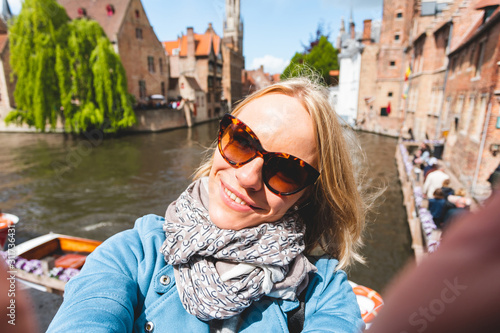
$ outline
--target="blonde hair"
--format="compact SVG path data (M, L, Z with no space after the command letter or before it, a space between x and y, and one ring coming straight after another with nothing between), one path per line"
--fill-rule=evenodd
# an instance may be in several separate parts
M328 92L327 88L307 78L293 78L271 85L253 93L236 106L232 114L237 116L245 106L254 100L266 95L278 93L297 98L309 113L313 121L318 144L320 177L305 194L307 202L299 212L306 224L306 233L305 237L306 253L318 255L320 251L340 260L337 269L345 269L355 261L364 262L359 250L362 245L362 234L365 224L365 215L366 207L357 188L353 165L346 140L350 141L353 138L345 137L345 131L342 127L336 114L328 101ZM209 152L210 156L204 161L195 174L195 179L209 175L213 160L214 145Z

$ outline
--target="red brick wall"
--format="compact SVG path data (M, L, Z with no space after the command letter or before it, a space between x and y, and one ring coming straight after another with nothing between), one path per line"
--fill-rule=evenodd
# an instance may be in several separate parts
M128 90L132 94L139 100L139 81L143 79L146 83L146 95L161 94L161 83L164 82L166 95L168 88L169 68L164 49L153 30L148 20L140 0L133 0L127 12L118 37L118 50L127 75L128 85ZM155 71L151 73L148 69L148 56L154 57ZM136 38L136 28L142 29L142 39ZM160 58L163 64L163 73L160 72ZM139 18L136 17L135 10L139 10Z

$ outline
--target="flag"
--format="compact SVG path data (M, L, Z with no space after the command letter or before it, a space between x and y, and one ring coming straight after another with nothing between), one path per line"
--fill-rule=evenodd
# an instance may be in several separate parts
M390 114L391 110L391 103L389 102L386 110L387 114Z
M409 89L409 82L405 82L404 85L403 93L402 94L402 98L405 99L408 97Z
M405 73L405 81L408 81L409 77L411 74L412 73L411 64L409 64L407 69Z

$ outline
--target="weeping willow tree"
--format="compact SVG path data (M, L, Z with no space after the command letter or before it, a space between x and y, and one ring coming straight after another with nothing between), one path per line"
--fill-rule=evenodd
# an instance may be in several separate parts
M11 50L11 65L17 80L14 96L17 106L6 118L7 123L27 124L43 132L48 124L53 130L60 118L66 132L79 133L96 127L107 132L114 132L122 128L129 127L135 123L135 117L132 107L133 98L127 91L126 75L120 60L99 24L94 21L83 19L71 21L62 7L53 0L25 0L20 14L15 20L10 30Z
M132 97L128 94L126 75L119 56L114 52L112 45L97 22L85 19L80 19L69 22L67 41L66 45L58 45L56 51L56 70L58 78L65 128L66 132L77 132L84 131L90 128L101 128L106 131L114 131L132 126L135 122L135 117L132 107Z

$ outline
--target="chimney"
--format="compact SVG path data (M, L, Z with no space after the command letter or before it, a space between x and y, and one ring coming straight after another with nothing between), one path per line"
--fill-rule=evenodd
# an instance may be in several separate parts
M363 30L362 43L366 45L370 45L372 41L371 38L371 26L372 20L370 19L366 19L368 20L364 20L364 26Z
M353 21L351 21L350 24L350 38L354 40L356 36L355 35L355 25Z
M193 27L188 27L187 30L187 37L186 35L187 41L187 56L195 56L195 41Z

